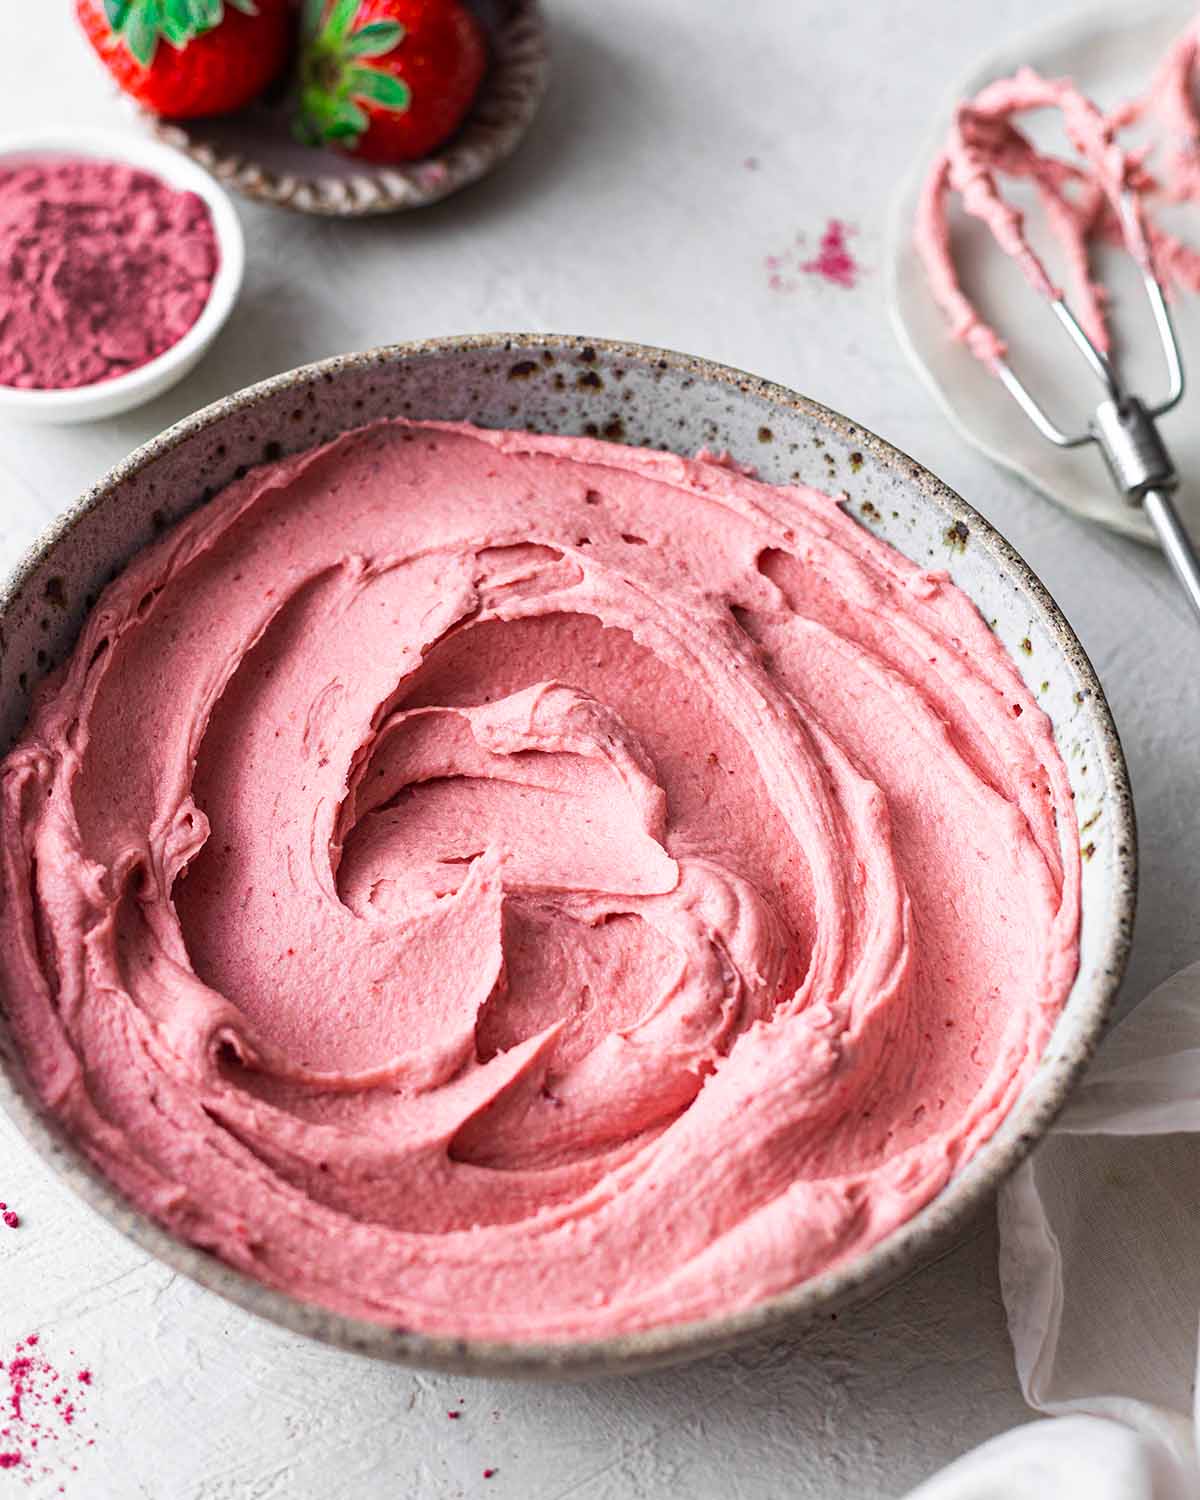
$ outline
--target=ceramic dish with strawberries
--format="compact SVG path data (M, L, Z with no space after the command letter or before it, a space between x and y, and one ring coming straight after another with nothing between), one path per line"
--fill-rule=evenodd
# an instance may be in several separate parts
M543 19L536 0L307 0L298 5L289 0L75 0L79 23L104 65L161 139L183 150L223 182L251 198L315 214L354 216L410 209L439 200L485 175L514 150L528 129L545 88L547 61Z

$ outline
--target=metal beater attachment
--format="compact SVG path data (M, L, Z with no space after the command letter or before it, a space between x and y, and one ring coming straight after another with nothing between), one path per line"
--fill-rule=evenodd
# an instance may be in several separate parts
M1102 451L1118 491L1130 505L1141 505L1154 527L1168 561L1196 611L1200 616L1200 558L1170 496L1178 486L1178 475L1157 427L1157 420L1180 403L1185 391L1185 379L1178 341L1161 284L1148 264L1143 267L1143 279L1167 363L1169 390L1165 399L1150 407L1124 389L1110 359L1092 341L1060 295L1051 301L1052 310L1105 392L1085 432L1069 436L1056 425L1003 357L994 361L994 368L1005 388L1042 435L1058 447L1069 449L1096 442ZM1122 215L1128 225L1133 213L1127 197L1122 197Z

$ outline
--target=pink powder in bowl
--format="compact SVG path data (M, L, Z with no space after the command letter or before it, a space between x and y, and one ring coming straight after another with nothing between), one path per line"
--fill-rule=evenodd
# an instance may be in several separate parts
M109 380L141 367L175 345L197 321L210 296L219 261L216 232L207 206L196 193L176 190L154 174L119 162L48 155L0 165L0 386L61 391Z

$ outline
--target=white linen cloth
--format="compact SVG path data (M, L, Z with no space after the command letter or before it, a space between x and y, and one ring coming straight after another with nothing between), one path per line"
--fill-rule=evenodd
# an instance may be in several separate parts
M999 1203L1000 1277L1020 1382L1030 1406L1056 1420L1031 1422L982 1444L910 1493L911 1500L1200 1500L1200 1448L1197 1437L1196 1377L1200 1300L1200 969L1197 963L1159 986L1107 1039L1073 1100L1044 1142L1002 1191Z

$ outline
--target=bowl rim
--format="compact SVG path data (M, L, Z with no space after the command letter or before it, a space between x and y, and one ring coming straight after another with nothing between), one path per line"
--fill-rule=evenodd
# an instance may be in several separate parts
M210 1291L282 1327L355 1352L396 1363L469 1375L557 1379L627 1373L701 1357L770 1333L783 1334L881 1290L934 1258L1025 1158L1062 1108L1100 1041L1128 960L1136 902L1137 848L1133 804L1123 751L1100 680L1070 626L1039 578L993 526L942 481L890 443L831 409L774 382L707 359L636 343L577 335L498 333L461 335L395 344L313 362L246 387L199 410L139 447L100 479L32 545L0 590L0 623L28 580L64 536L119 485L234 412L250 408L286 390L329 383L343 371L400 366L412 360L470 352L572 355L594 350L609 358L670 370L801 414L873 459L948 515L969 525L972 537L1023 590L1084 685L1101 751L1114 834L1110 899L1094 984L1073 1001L1075 1033L1052 1068L1032 1078L994 1132L933 1200L863 1254L745 1309L598 1339L524 1342L424 1334L345 1315L276 1290L173 1235L131 1205L83 1155L53 1118L45 1117L0 1051L0 1103L32 1147L88 1204L145 1250Z
M36 156L86 157L130 166L150 172L176 191L192 191L204 201L212 222L220 256L207 300L198 318L179 340L154 358L118 377L65 389L24 388L0 384L0 411L44 421L71 420L129 409L161 393L177 372L181 377L214 339L235 306L244 279L246 259L245 233L230 196L214 178L186 156L151 138L106 128L68 129L54 126L0 134L0 164Z

